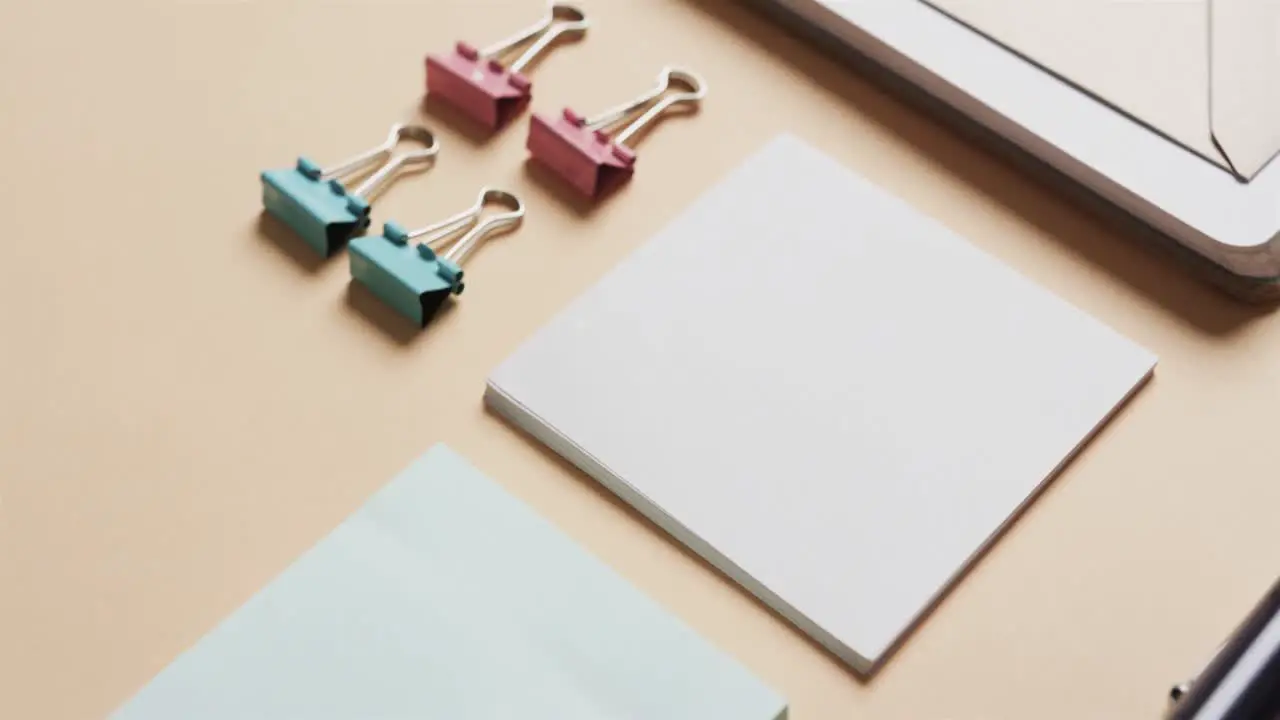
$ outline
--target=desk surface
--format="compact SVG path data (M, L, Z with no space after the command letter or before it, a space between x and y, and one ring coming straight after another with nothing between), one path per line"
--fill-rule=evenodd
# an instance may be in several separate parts
M602 108L647 87L662 65L680 61L706 74L712 93L699 116L671 120L644 139L637 181L594 213L572 208L526 169L520 125L485 144L420 106L423 53L465 38L487 43L537 17L536 0L307 3L218 0L27 3L0 1L0 139L8 249L0 280L0 718L100 718L259 588L429 445L444 440L792 700L795 718L1150 718L1160 713L1168 686L1196 668L1280 573L1272 416L1280 398L1280 318L1232 303L733 4L716 0L591 0L591 39L553 52L535 70L539 108ZM1162 356L1156 379L1070 467L870 682L864 682L560 461L486 414L480 402L486 373L543 322L770 137L794 131ZM378 142L391 122L423 118L442 134L445 149L434 171L392 187L375 212L416 226L465 208L484 183L523 192L531 210L524 228L474 255L467 295L427 333L416 335L360 292L349 292L345 259L321 264L259 217L259 169L289 164L300 152L327 163Z

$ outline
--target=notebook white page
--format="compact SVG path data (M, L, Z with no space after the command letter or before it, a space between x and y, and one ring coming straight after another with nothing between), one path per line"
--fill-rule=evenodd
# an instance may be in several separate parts
M926 0L934 6L1107 101L1215 163L1252 178L1280 149L1280 83L1274 82L1273 71L1280 66L1280 4L1270 0L1182 0L1178 2L1118 2L1114 0Z
M1154 369L1155 356L996 261L943 227L793 136L769 144L531 338L492 374L487 398L492 407L569 459L860 671L870 670L997 532Z

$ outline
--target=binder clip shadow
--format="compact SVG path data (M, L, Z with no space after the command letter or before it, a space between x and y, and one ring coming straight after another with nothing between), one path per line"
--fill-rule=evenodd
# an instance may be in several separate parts
M435 100L439 99L477 126L487 135L491 135L509 123L528 106L532 98L532 82L522 73L534 60L560 38L568 36L580 37L588 30L589 23L584 12L576 7L565 3L552 3L547 14L541 21L509 38L481 50L465 42L458 42L452 53L428 55L426 59L426 108L433 113ZM509 64L504 65L502 60L526 44L528 48Z
M663 69L653 90L631 101L588 118L567 107L559 116L550 117L537 113L532 119L527 146L534 162L548 170L574 192L580 201L598 201L618 190L634 175L637 155L628 143L670 109L682 104L695 108L706 97L707 86L700 76L690 71L669 67ZM612 135L608 131L643 110L642 114L620 131ZM684 86L684 91L670 92L676 86Z
M352 278L389 307L421 328L430 323L451 296L460 295L465 288L462 264L481 242L500 233L513 231L524 220L525 206L517 196L499 189L484 188L471 208L433 225L410 231L393 222L386 222L382 236L359 238L351 243L349 255ZM486 207L492 204L505 207L509 210L481 220Z
M420 126L398 124L392 127L385 143L332 167L321 168L306 157L299 158L294 168L270 170L261 173L264 210L290 228L313 252L322 258L331 256L352 238L363 233L370 225L371 202L374 193L406 167L426 168L438 154L439 143L430 131ZM354 189L348 190L341 181L365 173L381 161L381 165ZM424 145L422 149L394 155L397 144L405 139Z

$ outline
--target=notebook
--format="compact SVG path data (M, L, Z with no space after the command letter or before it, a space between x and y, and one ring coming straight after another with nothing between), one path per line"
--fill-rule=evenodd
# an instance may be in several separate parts
M576 465L857 670L868 673L1052 476L1153 372L1155 356L1033 283L796 137L782 136L766 146L524 343L491 374L485 398L495 411Z
M1280 150L1280 86L1272 75L1280 65L1280 4L1270 0L1181 0L1177 2L1118 2L1114 0L928 0L934 6L1082 88L1243 179L1253 178Z
M749 4L912 103L961 128L965 136L993 148L1144 240L1153 241L1202 277L1239 296L1257 301L1280 293L1280 164L1269 161L1280 149L1280 86L1267 75L1280 61L1280 4L1270 0L1181 0L1174 2L1087 0L753 0ZM825 66L803 63L806 73Z
M446 447L438 445L416 461L304 556L166 669L113 716L114 720L527 720L775 720L786 717L785 700L654 604Z

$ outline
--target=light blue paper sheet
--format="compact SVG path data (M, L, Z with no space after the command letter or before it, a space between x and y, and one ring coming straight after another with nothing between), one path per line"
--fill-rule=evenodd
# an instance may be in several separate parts
M437 445L376 494L370 501L241 608L170 665L111 718L115 720L777 720L786 717L786 702L726 655L722 654L446 447Z

